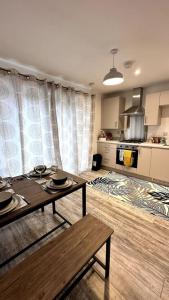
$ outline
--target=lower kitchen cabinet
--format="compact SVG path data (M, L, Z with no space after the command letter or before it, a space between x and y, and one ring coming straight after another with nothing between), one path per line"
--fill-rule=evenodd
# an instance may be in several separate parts
M169 149L162 148L144 147L139 146L138 149L138 159L137 168L130 167L126 167L118 164L116 164L116 152L117 144L107 143L108 142L103 143L99 142L101 143L98 143L98 151L102 156L102 166L113 168L131 173L148 177L169 183Z
M124 166L125 165L116 164L115 167L118 171L119 170L132 173L137 173L137 168Z
M169 182L169 149L152 149L151 165L150 172L150 177L163 181Z
M128 172L136 174L137 172L137 168L131 167L122 166L122 170Z
M139 147L138 150L138 157L137 172L138 176L139 174L141 175L149 177L150 175L150 169L151 159L151 155L152 149L150 148Z
M102 155L102 165L108 167L115 167L116 159L116 146L115 144L103 143L98 143L98 153Z
M123 170L124 166L117 164L115 164L115 168L118 170Z

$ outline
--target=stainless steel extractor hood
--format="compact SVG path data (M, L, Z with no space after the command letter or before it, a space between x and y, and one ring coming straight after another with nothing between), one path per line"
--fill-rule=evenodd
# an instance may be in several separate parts
M143 88L140 87L138 88L133 89L132 102L132 106L128 109L126 110L122 113L120 114L123 116L139 116L144 115L144 107L142 106L143 92Z

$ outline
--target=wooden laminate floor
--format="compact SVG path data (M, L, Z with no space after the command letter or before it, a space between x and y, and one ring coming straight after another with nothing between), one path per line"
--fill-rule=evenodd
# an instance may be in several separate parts
M105 282L101 277L102 270L96 265L97 272L93 271L88 274L71 293L68 299L78 300L89 299L93 300L100 299L126 299L130 300L141 299L149 300L158 299L169 300L169 222L147 213L140 209L116 200L93 189L88 187L87 190L87 211L100 219L113 228L115 232L112 237L111 250L111 266L109 279ZM0 234L0 261L32 241L40 235L50 229L59 219L55 216L53 216L51 206L45 207L45 213L38 211L29 215L14 223L1 229ZM81 217L81 191L78 191L57 202L58 211L62 213L74 223ZM45 242L41 243L1 270L1 274L23 259L41 245ZM106 171L102 170L98 172L85 172L82 176L88 180L92 180L96 177L103 175ZM104 259L105 255L105 250L104 248L99 251L99 258Z

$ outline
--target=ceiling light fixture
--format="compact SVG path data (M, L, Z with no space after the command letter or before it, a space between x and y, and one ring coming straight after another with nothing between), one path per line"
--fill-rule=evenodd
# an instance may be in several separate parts
M141 70L142 69L138 68L134 71L135 76L137 76L141 74Z
M120 84L124 81L123 74L117 71L117 70L114 66L114 55L118 53L118 49L112 49L111 52L113 56L113 68L111 68L109 73L104 77L103 82L104 85L116 85Z

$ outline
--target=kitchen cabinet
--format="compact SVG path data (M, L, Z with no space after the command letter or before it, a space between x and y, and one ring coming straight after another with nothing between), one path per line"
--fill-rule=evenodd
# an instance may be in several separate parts
M145 104L145 113L144 124L147 125L160 125L160 93L151 93L153 94L148 94L146 95Z
M169 149L160 149L152 148L152 153L150 171L150 177L163 181L169 182Z
M102 155L102 165L107 167L111 167L113 168L115 167L116 157L116 146L115 144L103 143L98 143L98 153Z
M138 150L138 156L137 173L139 175L141 175L149 177L150 175L150 169L151 159L151 155L152 149L150 148L139 147Z
M169 91L167 90L168 91L164 91L160 93L160 106L162 106L169 105Z
M123 170L124 166L117 164L115 164L115 169L119 170Z
M127 172L133 173L136 174L137 172L137 168L130 167L122 166L121 170Z
M153 146L155 145L149 146L138 146L138 161L137 168L123 166L118 164L116 164L116 152L117 144L110 143L106 142L98 142L98 151L102 156L102 166L108 167L127 172L148 177L161 181L168 182L169 184L169 148L166 149L165 147L161 148L157 148Z
M120 170L132 173L136 173L137 171L137 169L136 168L128 167L117 164L116 163L116 152L117 144L115 144L104 142L106 143L102 142L104 143L98 143L98 153L102 155L102 166L110 167L115 168L119 170Z
M102 99L102 103L101 120L101 128L104 129L123 129L124 123L124 117L120 116L120 115L124 110L124 105L125 103L123 98L119 97L109 97L111 98L106 98Z

